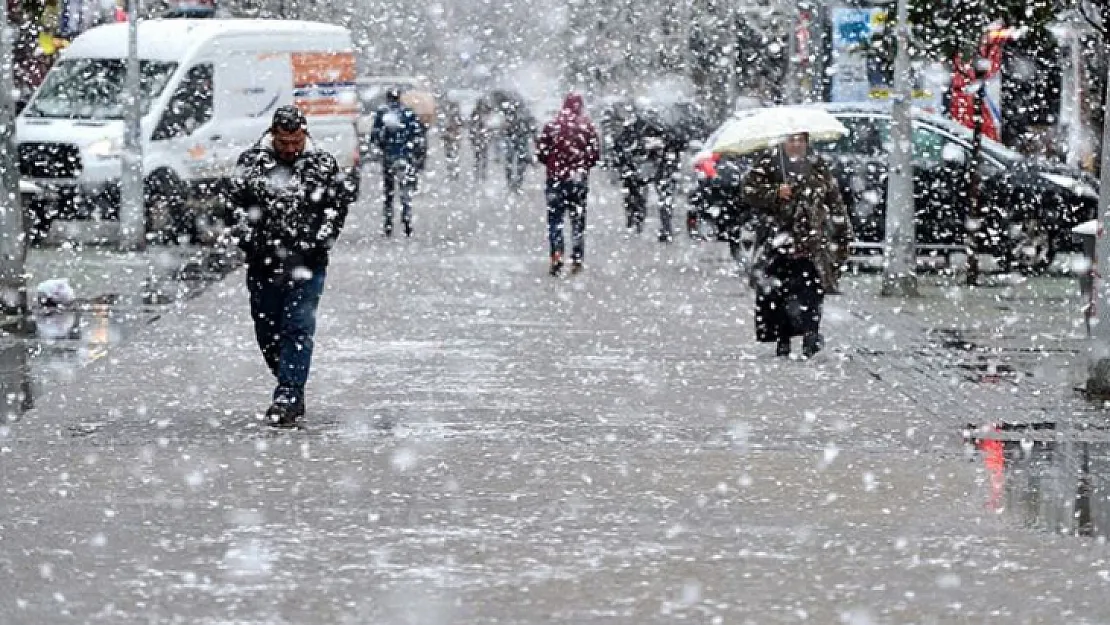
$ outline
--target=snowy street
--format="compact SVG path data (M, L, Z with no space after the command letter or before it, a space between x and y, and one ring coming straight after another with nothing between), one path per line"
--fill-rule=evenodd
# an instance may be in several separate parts
M328 270L304 431L275 431L260 424L271 383L253 340L241 270L148 327L67 384L38 399L36 409L0 431L0 623L675 623L1106 622L1110 550L1090 539L1049 536L990 506L992 481L961 445L961 429L971 419L1023 417L1050 404L1057 416L1087 409L1071 396L1061 358L1081 342L1070 293L1029 303L1015 288L968 295L955 307L939 288L916 309L876 298L872 276L848 278L847 295L827 300L827 349L813 362L784 360L753 340L751 291L728 268L724 246L626 237L618 193L598 174L592 187L586 271L577 277L548 278L540 173L533 169L521 197L506 197L498 175L477 193L464 181L423 180L413 240L380 238L379 176L373 172ZM1025 361L1031 380L978 383L939 368L967 360L937 343L938 328L978 333L975 341L1048 344ZM984 327L968 321L981 308Z

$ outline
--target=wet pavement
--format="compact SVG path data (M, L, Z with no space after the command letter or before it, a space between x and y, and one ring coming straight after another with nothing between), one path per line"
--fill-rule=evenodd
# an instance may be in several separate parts
M23 623L770 623L1098 623L1110 621L1110 547L1083 532L1049 533L1028 524L1006 489L1024 479L972 444L979 424L1053 422L1087 434L1106 414L1074 393L1072 380L1084 339L1064 280L969 291L938 284L919 302L880 301L873 276L849 277L845 295L827 301L827 350L812 362L779 359L752 338L752 297L718 246L680 241L668 246L624 234L618 192L597 181L586 273L573 278L546 277L542 193L534 174L523 197L505 196L496 180L486 188L428 180L418 205L417 237L384 241L377 236L376 188L354 214L332 262L322 307L305 430L273 432L258 422L271 388L252 338L240 271L162 316L37 400L35 409L0 430L0 622Z
M72 287L76 300L58 310L47 310L32 299L32 335L0 335L0 408L11 420L34 406L36 398L56 385L79 383L82 369L106 357L111 350L125 343L128 337L201 293L208 286L220 280L235 268L239 259L216 247L154 246L141 252L123 253L115 250L106 234L92 224L69 222L63 225L66 236L30 250L27 263L28 284L32 292L42 280L63 279Z

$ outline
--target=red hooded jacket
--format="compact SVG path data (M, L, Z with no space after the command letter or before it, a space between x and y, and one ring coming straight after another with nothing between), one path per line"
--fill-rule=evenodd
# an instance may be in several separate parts
M546 166L548 179L561 181L570 180L585 180L589 171L598 163L600 147L598 133L585 111L582 97L574 92L566 96L561 110L555 119L545 125L541 134L536 143L538 160Z

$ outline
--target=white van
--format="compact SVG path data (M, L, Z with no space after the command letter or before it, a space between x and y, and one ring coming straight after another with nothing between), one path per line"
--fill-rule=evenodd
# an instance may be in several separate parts
M283 104L296 104L308 115L310 135L347 169L356 166L358 148L355 125L358 112L355 56L349 32L341 27L315 22L238 19L173 20L140 21L138 32L143 104L142 143L148 233L195 234L201 207L218 206L239 154L266 132L274 109ZM118 215L126 94L127 23L95 27L73 40L17 119L16 135L22 176L44 190L33 205L34 235L48 233L51 220L88 217L98 212L110 220Z

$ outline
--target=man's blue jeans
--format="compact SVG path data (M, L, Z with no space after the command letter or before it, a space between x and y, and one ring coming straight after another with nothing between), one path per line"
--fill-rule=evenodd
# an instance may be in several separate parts
M586 210L588 191L588 185L584 182L548 179L546 189L546 199L548 215L548 230L551 255L564 253L564 220L569 215L572 233L572 262L580 263L584 261L585 247Z
M326 270L320 269L302 279L291 279L284 273L275 274L268 270L256 270L252 268L247 271L247 284L250 297L251 312L257 341L267 364L278 382L273 397L275 402L304 405L304 391L310 369L316 325L316 311L324 286Z
M404 224L412 224L412 197L416 190L418 181L416 168L406 159L388 159L383 162L382 176L384 201L383 214L386 227L392 227L394 212L394 198L398 193L402 212L401 218Z

